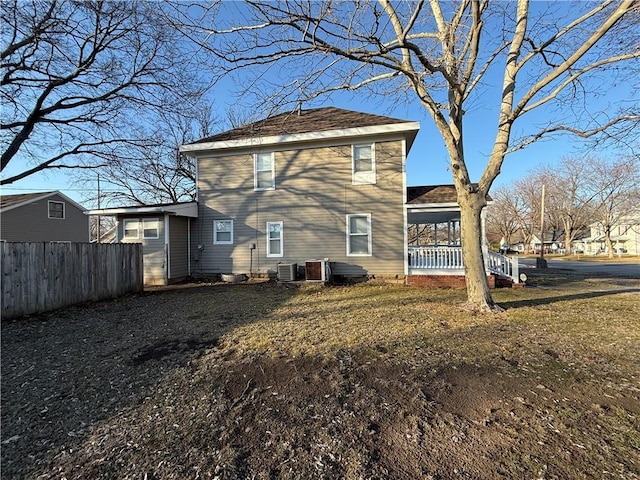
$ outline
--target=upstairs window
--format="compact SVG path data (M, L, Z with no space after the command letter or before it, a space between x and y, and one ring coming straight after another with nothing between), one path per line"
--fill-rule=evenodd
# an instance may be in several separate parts
M371 256L372 252L371 218L371 214L354 214L350 215L347 215L347 256Z
M376 182L375 153L374 144L366 144L362 145L353 145L352 150L352 184L356 185L369 184L375 184Z
M65 203L56 201L48 201L48 218L59 219L65 219Z
M267 257L283 257L283 222L267 222L266 226L267 228Z
M275 165L273 152L266 153L259 153L255 155L254 174L254 190L268 190L275 189Z
M125 219L123 222L123 239L139 239L139 219Z
M233 244L233 220L214 220L214 244Z
M157 218L145 218L142 220L143 226L143 239L159 239L159 222Z

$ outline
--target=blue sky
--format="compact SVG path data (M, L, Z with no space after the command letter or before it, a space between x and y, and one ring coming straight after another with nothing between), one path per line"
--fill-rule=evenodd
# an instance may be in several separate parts
M407 160L407 181L409 185L452 184L451 174L448 170L448 157L441 138L431 120L419 105L408 108L396 108L389 111L389 105L370 107L364 98L362 104L357 104L357 100L341 99L336 96L333 102L324 102L325 106L330 104L337 107L385 115L420 122L421 128ZM543 163L553 163L563 156L578 153L584 149L584 143L567 136L559 139L539 142L508 156L505 161L501 173L494 186L511 183L525 175L529 170ZM485 166L495 132L490 116L483 112L471 112L465 132L467 136L466 159L473 180L478 180ZM3 194L24 193L39 191L59 190L75 200L82 203L87 191L73 185L72 171L64 169L36 174L1 188ZM20 170L20 162L17 158L6 169L7 175ZM216 98L229 98L229 96L216 89ZM486 121L474 117L489 116ZM227 105L223 104L219 106L222 113Z
M337 107L390 116L420 122L421 129L407 160L407 181L409 185L420 185L453 183L448 168L447 154L440 136L427 113L416 100L408 106L391 97L387 102L370 101L365 92L351 95L341 94L302 107L307 108L332 105ZM466 161L473 181L478 180L486 164L495 136L497 114L496 110L501 88L502 73L499 64L495 70L489 72L486 90L471 105L466 114L464 128ZM520 178L540 164L552 164L567 155L583 155L586 145L574 137L565 136L541 141L506 157L502 171L493 186L507 185ZM36 174L2 188L2 194L24 193L36 191L59 190L88 207L94 206L84 201L89 192L73 184L72 172L65 169ZM238 103L234 95L234 82L230 79L217 84L211 94L222 125L227 108ZM593 101L590 107L596 110L604 110L610 105L621 99L637 98L638 92L630 85L619 85L614 89L610 89L607 95ZM525 116L515 124L514 137L520 132L532 133L535 122L540 123L546 119L547 111L541 110ZM2 175L7 176L17 173L23 169L19 158L15 158ZM616 154L606 148L596 153L604 157ZM607 81L606 73L601 79Z

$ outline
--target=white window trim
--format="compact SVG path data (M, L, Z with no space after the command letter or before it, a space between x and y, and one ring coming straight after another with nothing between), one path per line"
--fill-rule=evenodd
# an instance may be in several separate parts
M266 222L266 247L267 257L276 257L280 258L284 256L284 243L283 236L284 238L283 227L283 221L277 222ZM272 254L270 250L271 250L270 245L270 225L280 225L280 254Z
M232 245L234 240L234 225L232 219L214 219L213 226L213 243L219 245ZM217 239L217 235L220 231L216 228L217 222L226 222L230 223L230 241L222 241Z
M356 144L352 145L352 185L367 185L376 184L377 176L376 170L375 143L367 143L363 144ZM371 150L371 160L372 170L369 172L356 172L356 160L355 153L357 147L365 147L369 146Z
M346 214L346 252L348 257L368 257L372 256L372 228L371 213L362 213L358 214ZM352 217L367 217L367 225L368 229L367 233L368 241L368 253L352 253L350 250L350 239L352 235L350 229L350 221Z
M258 187L258 171L257 166L258 158L258 154L254 154L254 191L262 191L275 190L275 157L274 152L261 152L262 155L266 154L270 154L271 158L271 186L266 188L262 187ZM266 170L260 170L263 171L268 171Z
M137 219L123 219L123 223L122 238L123 240L138 239L140 238L140 224L139 219L135 218ZM136 236L126 236L127 227L127 223L130 223L128 222L135 223L136 225Z
M66 206L65 202L61 201L53 201L49 200L47 205L48 207L48 217L49 219L60 220L64 220L66 217ZM55 217L51 216L51 204L61 204L62 206L62 217Z
M159 239L160 231L160 222L159 218L142 218L140 221L142 236L143 239ZM152 220L156 222L156 236L147 236L145 233L145 229L144 222L147 221L152 221Z

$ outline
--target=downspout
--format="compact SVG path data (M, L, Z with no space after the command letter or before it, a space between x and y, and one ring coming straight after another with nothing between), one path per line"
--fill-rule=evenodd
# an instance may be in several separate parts
M188 265L188 276L191 276L191 218L187 216L188 226L187 237L188 245L187 243L188 259L187 263Z

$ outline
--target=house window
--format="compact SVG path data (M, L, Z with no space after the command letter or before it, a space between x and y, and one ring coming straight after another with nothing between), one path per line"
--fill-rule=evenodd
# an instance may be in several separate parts
M353 214L351 215L347 215L347 256L370 256L372 252L371 218L371 214Z
M214 244L233 244L233 220L214 220Z
M159 222L157 218L146 218L142 220L143 226L143 239L155 239L159 238Z
M124 239L139 239L139 223L138 219L125 219L123 222L123 227L124 231L123 236Z
M255 155L254 184L255 190L266 190L275 189L275 165L273 152L269 152L267 153L259 153Z
M48 201L48 218L63 219L65 218L65 203L63 202L52 201Z
M354 185L369 184L375 184L376 182L375 153L374 144L368 144L364 145L353 145L352 150L352 182Z
M267 222L266 226L267 232L267 257L283 257L283 222Z

